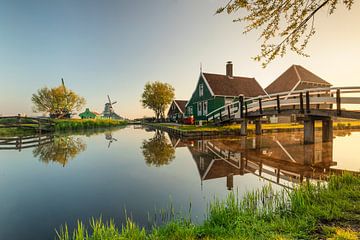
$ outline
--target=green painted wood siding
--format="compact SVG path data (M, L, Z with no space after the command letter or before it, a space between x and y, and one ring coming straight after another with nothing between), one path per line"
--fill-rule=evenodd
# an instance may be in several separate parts
M206 120L206 114L204 114L198 115L198 103L201 102L207 101L207 113L209 113L220 107L224 106L225 102L225 98L220 96L213 96L211 93L210 89L208 89L207 85L202 76L200 76L194 92L186 108L186 116L194 116L195 120ZM201 97L199 94L199 87L201 83L203 86L203 94ZM190 113L189 111L192 106L192 112Z

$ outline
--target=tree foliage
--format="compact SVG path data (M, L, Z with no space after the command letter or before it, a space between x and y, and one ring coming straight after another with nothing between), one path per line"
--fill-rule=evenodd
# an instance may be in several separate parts
M275 1L253 0L231 0L224 6L219 8L216 12L217 14L222 13L226 10L228 14L240 13L241 16L233 20L235 22L246 22L244 34L254 30L261 29L260 39L262 40L261 51L254 59L262 62L263 67L265 67L278 56L284 56L288 48L298 54L304 56L308 56L304 51L310 39L315 33L315 28L314 23L316 14L319 10L327 8L329 14L333 14L338 5L342 3L349 11L355 0L281 0ZM243 16L243 12L246 12Z
M58 86L60 87L51 88L45 87L38 90L37 93L33 94L31 99L34 105L32 110L35 112L40 112L49 113L51 117L59 118L63 118L68 115L70 115L72 111L76 110L80 110L85 104L85 99L77 95L76 93L68 89L66 91L64 86Z
M68 161L75 158L78 154L86 150L86 145L82 139L69 136L54 136L53 142L46 144L40 145L33 150L33 156L38 157L41 161L46 163L55 162L59 163L64 166L68 163Z
M173 146L171 145L169 141L163 133L157 130L156 131L155 136L152 138L148 140L144 140L141 148L145 161L148 166L152 166L160 167L160 166L169 164L175 157L175 150Z
M170 84L157 81L156 81L152 83L150 82L146 83L141 99L142 106L145 108L149 108L155 112L156 119L159 120L159 118L164 118L165 116L165 111L174 98L175 94L174 93L174 89Z

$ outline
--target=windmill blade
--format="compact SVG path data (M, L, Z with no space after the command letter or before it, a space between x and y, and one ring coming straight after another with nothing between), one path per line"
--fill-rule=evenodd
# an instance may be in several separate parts
M116 101L111 104L113 105L117 103L118 102Z
M109 94L108 96L107 94L108 100L111 106L111 100L109 96Z

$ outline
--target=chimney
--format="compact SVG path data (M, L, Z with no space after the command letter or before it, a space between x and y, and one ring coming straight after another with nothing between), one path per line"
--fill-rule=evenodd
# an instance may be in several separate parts
M226 76L229 77L233 77L233 66L232 61L228 61L226 64Z

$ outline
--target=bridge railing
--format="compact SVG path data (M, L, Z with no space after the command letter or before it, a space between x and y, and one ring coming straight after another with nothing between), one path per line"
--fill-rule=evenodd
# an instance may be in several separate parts
M28 136L8 137L0 137L0 150L19 150L27 148L31 148L42 145L50 143L53 141L53 135L47 134L49 135L34 135Z
M0 119L0 128L11 128L15 127L20 128L33 128L40 130L44 130L53 128L55 126L55 122L52 119L48 118L38 117L40 118L30 117L25 117L21 116L17 115L19 116L1 116Z
M231 118L241 118L245 117L250 113L257 113L262 115L265 110L274 110L278 113L285 109L293 108L299 110L299 113L310 113L312 109L333 109L334 104L336 107L337 115L340 117L343 104L360 104L360 97L353 96L360 93L360 87L332 87L330 88L314 88L266 95L246 99L242 96L239 96L239 100L224 106L213 111L207 115L208 121L222 121Z

